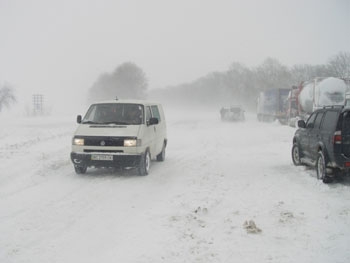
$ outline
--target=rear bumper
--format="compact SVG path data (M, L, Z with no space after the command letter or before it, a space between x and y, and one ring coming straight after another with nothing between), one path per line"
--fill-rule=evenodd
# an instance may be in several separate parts
M334 168L338 168L342 170L346 170L349 171L350 169L350 158L349 158L342 154L336 154L334 157L334 161L330 163L330 166Z
M111 154L105 153L81 153L71 152L70 157L71 155L71 160L74 165L84 167L138 167L140 163L141 157L141 155L121 154L114 154L116 153ZM111 159L112 160L93 160L92 156L97 156L95 155L104 156L108 155Z

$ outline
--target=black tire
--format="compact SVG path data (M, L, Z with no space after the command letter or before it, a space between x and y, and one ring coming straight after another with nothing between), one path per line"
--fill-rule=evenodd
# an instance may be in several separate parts
M325 176L325 177L322 181L324 182L322 183L328 184L333 182L333 178L329 176Z
M76 174L85 174L87 170L87 167L85 166L75 166L77 165L74 166Z
M144 176L148 175L149 173L150 165L151 161L151 157L149 152L147 149L146 151L141 157L140 164L138 168L138 171L139 175Z
M164 142L161 153L160 152L157 156L157 161L161 161L161 162L165 160L165 153L166 145Z
M322 151L319 151L316 162L316 167L317 179L322 180L323 183L331 183L333 179L329 175L328 177L326 166L326 162L325 157Z
M300 151L300 149L297 143L294 143L292 149L292 159L293 163L295 166L299 166L302 165Z

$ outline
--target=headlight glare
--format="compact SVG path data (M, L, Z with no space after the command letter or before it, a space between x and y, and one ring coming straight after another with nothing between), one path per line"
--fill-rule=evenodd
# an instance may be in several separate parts
M137 144L137 139L125 139L124 142L124 146L127 147L135 147Z
M73 145L82 146L84 146L84 139L80 138L73 138Z

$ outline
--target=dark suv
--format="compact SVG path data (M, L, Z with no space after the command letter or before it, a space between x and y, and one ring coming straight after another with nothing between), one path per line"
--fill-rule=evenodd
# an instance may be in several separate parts
M296 165L310 165L316 167L317 174L317 178L321 180L325 183L330 183L335 175L340 175L347 174L350 169L350 109L339 106L332 106L314 111L308 119L306 123L302 120L297 121L299 129L296 131L293 139L292 156L293 163Z

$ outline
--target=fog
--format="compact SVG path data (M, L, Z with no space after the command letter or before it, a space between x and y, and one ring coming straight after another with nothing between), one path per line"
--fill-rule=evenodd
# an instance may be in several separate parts
M17 108L21 111L31 105L32 94L43 94L47 106L53 112L77 112L86 101L87 91L102 73L112 71L123 62L130 61L135 63L144 70L147 77L150 90L192 81L210 72L227 70L232 62L237 61L249 66L256 66L267 57L274 57L287 66L298 64L325 64L329 57L340 51L349 51L350 37L347 33L350 26L350 2L345 0L303 1L254 0L246 1L199 1L163 1L159 0L139 1L135 0L127 1L88 1L0 0L0 84L9 83L15 88L18 101Z

